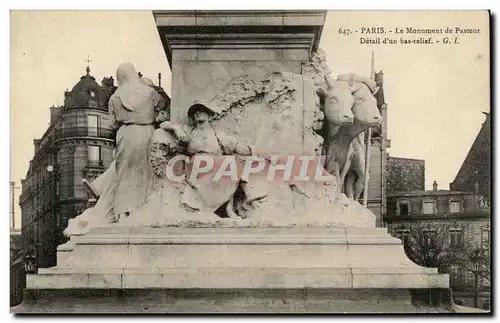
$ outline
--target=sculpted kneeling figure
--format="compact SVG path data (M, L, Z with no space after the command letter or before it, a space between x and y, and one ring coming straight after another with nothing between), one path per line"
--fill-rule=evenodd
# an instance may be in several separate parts
M187 216L200 216L204 218L217 218L215 212L222 208L224 216L236 217L238 213L233 210L233 196L240 187L239 192L243 192L241 199L249 195L246 189L246 182L242 180L232 181L225 180L219 181L206 180L185 176L182 181L171 181L165 172L167 166L176 156L180 157L173 166L175 176L187 175L188 163L198 155L222 156L227 155L248 156L252 154L252 150L250 146L240 142L235 138L215 129L211 124L216 113L209 104L195 103L188 110L190 125L184 127L166 120L160 123L160 127L153 134L150 156L150 160L157 176L155 188L143 208L131 213L130 217L120 223L126 225L145 225L160 226L172 219L181 219Z
M201 154L206 154L214 156L229 155L237 155L248 156L252 154L252 150L250 146L240 142L235 138L215 129L211 124L216 113L208 104L196 103L191 106L188 111L188 116L192 126L187 132L189 140L186 151L188 156L192 157ZM244 189L245 187L245 182L224 181L208 181L188 179L188 184L183 194L182 203L184 207L194 211L199 211L214 212L220 207L229 201L239 185Z

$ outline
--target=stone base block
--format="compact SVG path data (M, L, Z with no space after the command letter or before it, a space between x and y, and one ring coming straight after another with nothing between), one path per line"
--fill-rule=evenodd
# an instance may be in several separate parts
M426 312L452 310L443 307L441 299L448 299L446 307L452 304L449 294L449 277L433 268L423 268L413 263L406 257L400 240L393 238L382 228L323 227L281 228L175 228L130 228L109 227L93 229L85 236L71 238L70 242L58 248L58 266L39 270L39 274L27 276L26 302L16 311L20 312L117 313L121 312L174 313L180 312L249 313L275 312L284 313L369 313Z
M23 304L13 309L15 313L125 313L160 313L164 314L185 313L346 313L438 313L453 312L457 309L446 300L446 290L370 289L183 289L129 289L125 290L111 289L76 289L54 290L27 290ZM424 300L420 295L431 295Z

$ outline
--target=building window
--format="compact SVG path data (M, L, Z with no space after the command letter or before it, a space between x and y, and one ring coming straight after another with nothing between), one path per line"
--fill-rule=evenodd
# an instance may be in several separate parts
M481 245L483 249L485 249L489 250L490 248L490 229L489 225L488 225L481 227Z
M100 116L96 115L87 115L87 120L88 132L89 136L97 136L99 135L100 121Z
M458 274L459 282L463 285L467 284L469 280L468 271L463 268L464 267L459 267L458 270Z
M410 215L411 209L411 202L408 200L401 200L397 202L396 215L405 216L406 216Z
M463 230L459 229L450 229L449 233L450 237L450 247L454 249L459 249L463 248L464 242L464 235Z
M423 214L428 215L437 213L436 212L436 201L432 201L428 200L423 202L423 211L422 209Z
M435 246L435 229L424 229L422 234L423 238L424 245L429 248L433 248L431 247Z
M88 150L88 162L90 166L98 166L102 164L101 155L101 147L99 146L93 145L89 145Z
M479 196L478 199L478 204L479 208L488 208L488 203L486 199L482 196Z
M460 213L461 211L462 205L461 201L455 200L451 200L449 204L449 212L452 214Z
M451 267L449 272L450 276L450 284L454 287L462 287L466 284L467 280L467 276L466 272L462 267L455 265Z
M450 276L450 287L458 285L457 284L458 272L458 268L455 266L450 266L449 269L448 273Z

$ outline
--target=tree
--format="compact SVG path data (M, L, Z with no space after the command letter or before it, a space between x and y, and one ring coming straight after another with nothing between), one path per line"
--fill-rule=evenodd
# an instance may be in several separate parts
M469 273L473 276L473 284L472 286L474 303L474 307L479 307L478 304L479 295L481 288L487 286L489 289L490 283L490 275L491 271L490 262L490 255L489 250L475 245L470 245L465 249L460 265Z
M490 283L490 255L489 250L483 246L474 245L469 243L464 243L463 231L460 227L443 224L425 224L413 223L402 226L395 230L403 241L404 247L406 254L410 260L421 266L425 267L438 268L439 273L449 273L451 277L455 282L454 288L473 290L474 307L479 307L478 301L479 295L483 287L489 287ZM466 283L463 275L472 276L473 280ZM457 272L451 272L452 269L457 269Z
M439 272L443 273L451 265L463 258L463 254L462 245L463 239L456 239L449 233L453 231L453 227L446 225L436 225L434 226L414 223L405 226L401 231L403 237L404 247L406 254L412 261L421 266L426 267L438 268Z

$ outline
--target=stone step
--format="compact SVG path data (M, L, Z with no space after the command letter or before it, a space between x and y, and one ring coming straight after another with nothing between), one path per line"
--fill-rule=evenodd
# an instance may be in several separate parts
M88 235L72 238L70 242L58 247L58 266L68 268L130 268L147 267L151 270L158 268L326 268L334 269L393 268L413 268L412 273L428 272L412 262L406 257L400 240L389 235L385 229L365 228L197 228L135 228L110 227L106 228L94 228Z
M430 288L447 288L449 277L445 275L429 272L422 272L418 273L390 268L375 271L322 268L317 269L303 268L298 269L282 268L171 268L154 271L146 268L104 270L100 272L95 270L89 269L85 272L69 269L54 268L41 272L37 275L27 275L27 287L35 289L100 288L121 288L125 289L142 288Z
M351 313L355 314L368 313L441 313L463 311L450 301L449 291L440 289L427 290L415 289L331 289L327 288L317 289L163 289L82 289L77 288L65 290L53 289L26 290L24 303L11 310L15 313L58 313L163 313L294 313Z

